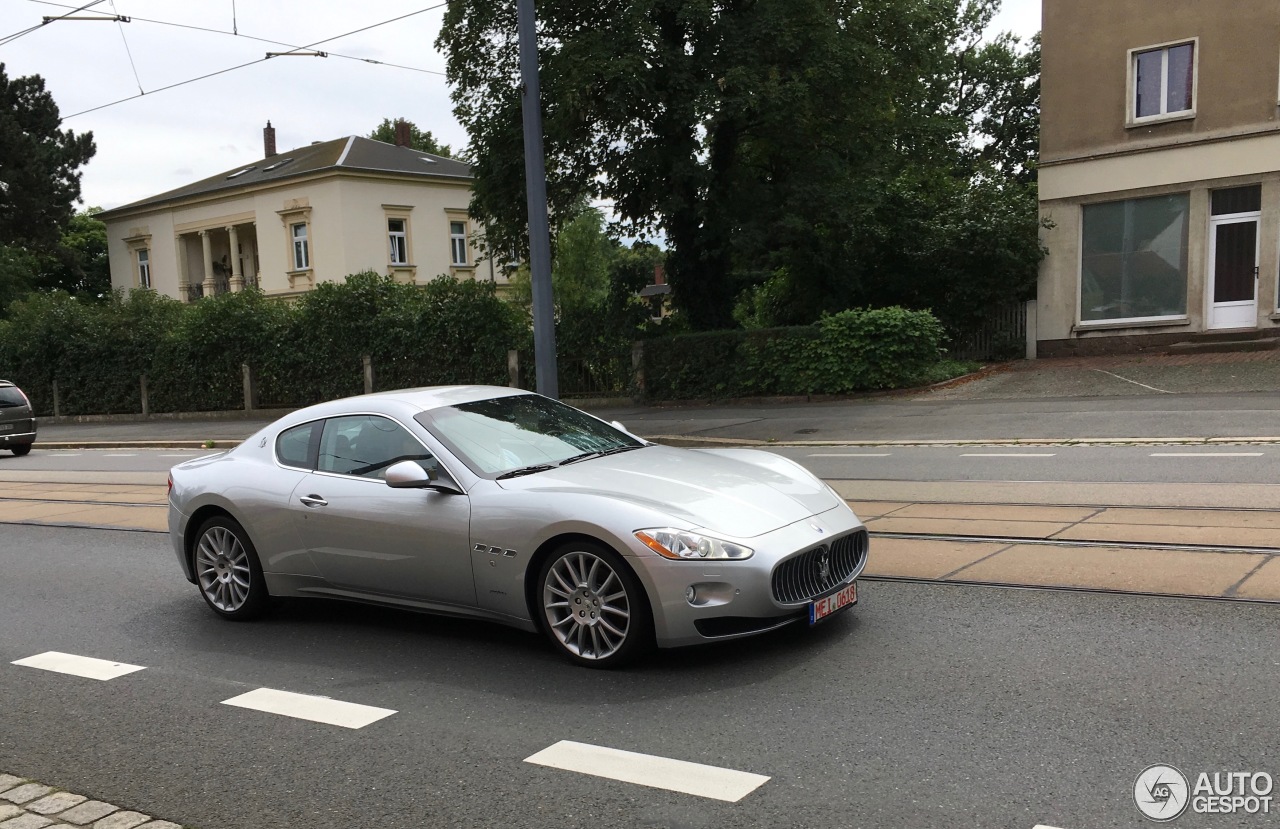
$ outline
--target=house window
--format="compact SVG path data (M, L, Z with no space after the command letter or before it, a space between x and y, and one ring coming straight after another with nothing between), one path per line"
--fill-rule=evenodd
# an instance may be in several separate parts
M1195 41L1156 48L1132 52L1132 76L1133 80L1132 117L1133 121L1191 114L1194 110L1195 58Z
M461 221L451 221L450 226L451 257L453 266L468 266L466 223Z
M152 288L149 263L149 250L146 248L140 248L137 252L138 278L138 283L141 288L149 289Z
M1188 225L1189 197L1186 193L1166 196L1122 201L1084 206L1083 222L1080 295L1080 318L1082 323L1186 317L1187 299Z
M390 256L391 264L401 265L408 264L408 256L406 222L404 219L394 219L388 219L388 229Z
M293 248L293 260L294 270L304 270L309 268L308 227L306 223L296 223L291 225L291 232Z

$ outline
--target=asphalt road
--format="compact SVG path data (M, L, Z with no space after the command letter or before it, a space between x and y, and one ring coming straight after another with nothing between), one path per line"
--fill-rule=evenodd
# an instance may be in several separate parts
M1217 483L1266 484L1280 482L1280 445L1212 445L980 447L976 446L906 447L801 447L771 446L766 450L794 459L825 480L972 481L1054 481L1104 483ZM166 472L172 465L209 454L210 450L149 450L145 449L37 450L22 458L0 452L0 474L11 471Z
M618 420L636 434L772 441L875 441L971 439L980 440L1157 437L1245 437L1280 436L1280 392L1270 391L1247 393L1144 394L1139 396L999 399L949 399L926 392L818 402L668 406L588 407L593 413L609 421ZM40 440L241 440L275 418L250 419L166 419L77 423L40 421Z
M182 578L164 535L5 525L0 535L0 768L208 829L287 826L330 827L753 827L1121 827L1147 825L1132 803L1133 780L1150 763L1170 763L1186 771L1259 770L1275 773L1275 608L1209 602L948 586L865 583L860 607L824 626L702 649L665 652L627 672L593 672L564 664L534 636L489 625L315 601L284 603L262 623L234 624L216 619ZM766 775L771 779L737 803L730 803L531 765L523 759L563 739ZM336 698L397 712L357 731L220 704L258 686ZM105 683L9 663L51 649L146 667ZM1182 829L1267 825L1267 817L1182 817Z

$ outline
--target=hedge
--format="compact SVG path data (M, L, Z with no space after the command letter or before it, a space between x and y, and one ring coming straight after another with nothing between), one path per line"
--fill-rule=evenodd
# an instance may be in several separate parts
M39 416L53 414L53 381L57 382L61 415L141 412L140 376L146 376L151 412L234 410L244 408L242 364L248 364L256 375L259 406L294 407L363 392L363 357L373 358L375 390L455 383L507 384L507 351L523 342L528 330L517 311L497 297L492 283L441 277L420 288L367 272L350 276L344 283L324 283L292 304L271 300L255 290L224 294L187 305L143 290L113 296L104 304L88 304L62 293L36 294L10 306L10 319L0 321L0 377L13 380L28 393Z
M693 399L775 395L838 394L865 390L901 388L916 384L938 360L945 337L943 327L931 313L894 307L878 309L854 309L827 316L810 326L680 335L646 342L644 383L651 399Z
M363 356L372 358L375 390L446 384L508 384L507 356L509 349L528 349L532 334L522 313L498 297L491 283L441 277L423 286L407 285L367 272L338 283L324 283L292 304L271 300L255 290L224 294L187 305L144 290L111 297L106 303L86 304L62 293L37 294L9 306L10 319L0 321L0 377L16 381L31 398L39 416L53 414L53 384L56 380L61 415L131 413L142 411L139 378L146 375L150 412L234 410L244 408L242 364L250 365L257 382L259 407L295 407L363 392ZM945 334L931 313L894 308L847 310L802 327L676 335L646 340L644 368L646 396L652 399L694 399L851 392L913 385L937 362ZM571 369L583 356L561 354L561 365ZM599 365L629 365L629 352Z

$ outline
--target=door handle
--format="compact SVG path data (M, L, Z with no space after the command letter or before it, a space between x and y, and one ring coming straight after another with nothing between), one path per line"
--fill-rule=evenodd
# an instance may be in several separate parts
M328 502L320 496L312 494L314 495L302 496L299 498L300 502L306 506L313 507L327 506Z

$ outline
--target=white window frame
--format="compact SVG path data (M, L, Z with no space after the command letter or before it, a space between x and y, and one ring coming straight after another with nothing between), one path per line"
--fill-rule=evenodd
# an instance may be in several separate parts
M471 263L468 254L468 241L469 233L468 222L464 219L457 219L451 217L449 221L450 255L452 267L469 267ZM461 233L456 232L455 227L462 227Z
M389 248L390 265L409 265L408 244L408 222L406 218L393 216L387 218L387 228ZM397 230L393 229L393 223L399 223L401 229Z
M138 281L139 287L146 289L152 289L149 256L149 248L141 247L136 251L136 257L138 272Z
M1200 54L1200 44L1198 36L1128 50L1127 61L1126 127L1137 127L1160 122L1195 119L1197 113L1199 84L1198 69ZM1169 72L1168 67L1169 49L1190 44L1193 50L1192 60L1191 109L1167 112ZM1161 113L1139 117L1137 113L1137 64L1139 55L1157 51L1162 52L1161 63L1161 88L1160 99Z
M295 222L289 224L292 256L293 270L300 271L310 269L309 240L309 223L305 221ZM300 236L298 232L300 228L302 232Z

